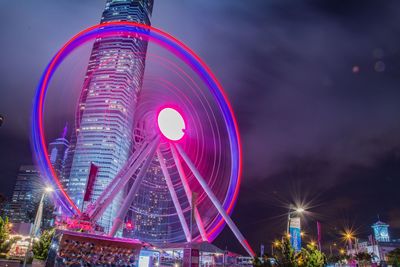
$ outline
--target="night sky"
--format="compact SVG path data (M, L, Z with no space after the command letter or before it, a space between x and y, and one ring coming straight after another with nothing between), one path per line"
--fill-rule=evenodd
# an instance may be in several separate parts
M316 0L300 1L280 0L238 1L226 0L155 0L152 22L153 26L165 30L184 42L203 58L219 79L226 91L237 117L242 138L244 163L243 183L233 218L254 248L258 250L260 243L268 244L285 230L286 214L289 203L303 203L309 210L303 217L308 238L316 238L316 219L322 222L325 245L339 237L339 232L351 226L362 239L371 233L370 225L380 218L391 225L391 235L400 239L400 104L400 1L345 0ZM72 36L87 27L99 22L105 0L23 1L2 0L0 4L0 74L0 112L5 118L0 134L0 192L11 195L18 167L32 162L29 140L30 116L31 104L36 85L45 66L58 49ZM216 241L217 245L241 252L240 245L234 241L230 229L226 228ZM63 121L55 128L62 129Z

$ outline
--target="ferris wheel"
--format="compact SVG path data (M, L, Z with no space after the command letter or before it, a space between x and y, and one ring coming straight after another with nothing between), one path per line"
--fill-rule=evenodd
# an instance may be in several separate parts
M249 255L254 256L254 252L230 217L238 196L241 176L241 147L238 129L233 112L221 86L206 64L190 49L172 36L154 27L128 22L113 22L105 24L96 25L83 31L75 36L60 49L46 68L38 87L34 102L32 122L32 136L34 152L41 172L53 186L58 187L57 194L58 201L71 216L82 216L91 221L97 221L121 191L125 192L108 235L115 236L122 227L128 214L139 220L145 216L157 219L158 224L164 224L170 235L168 242L212 241L222 230L226 223ZM97 198L87 206L79 208L63 188L51 164L46 147L43 119L46 94L52 76L65 57L78 47L96 38L121 35L133 38L143 38L167 51L174 57L176 61L150 54L146 58L165 71L178 77L172 82L157 76L146 79L135 112L135 123L131 154L123 167ZM145 192L151 192L158 196L155 200L157 209L142 209L148 196ZM159 170L158 179L149 179L149 172Z

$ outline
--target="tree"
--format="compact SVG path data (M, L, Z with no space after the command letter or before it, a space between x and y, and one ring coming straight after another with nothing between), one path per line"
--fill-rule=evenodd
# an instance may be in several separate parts
M12 243L9 239L10 232L10 228L11 226L7 217L6 216L4 220L1 216L0 218L0 254L3 256L10 250Z
M297 260L296 253L292 246L291 246L289 238L283 238L282 242L279 243L276 250L276 255L273 256L275 256L279 266L288 267L297 267L298 265Z
M358 261L359 265L364 266L368 265L370 264L372 259L372 255L368 253L364 252L360 252L355 255L355 259Z
M298 262L300 266L311 267L321 267L325 265L326 263L326 258L325 254L318 250L315 245L310 244L306 246L308 247L302 249L299 256L298 257Z
M45 230L40 237L38 241L36 241L33 245L33 250L34 258L40 260L46 260L51 243L52 240L55 233L55 229L51 229L49 230Z
M400 248L397 248L388 253L388 263L392 265L392 266L399 267L400 265Z

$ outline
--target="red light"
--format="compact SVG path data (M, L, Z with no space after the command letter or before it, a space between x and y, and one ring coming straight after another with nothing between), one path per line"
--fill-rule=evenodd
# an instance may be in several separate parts
M133 229L133 225L132 222L128 221L127 223L126 221L126 229L128 230L132 230Z

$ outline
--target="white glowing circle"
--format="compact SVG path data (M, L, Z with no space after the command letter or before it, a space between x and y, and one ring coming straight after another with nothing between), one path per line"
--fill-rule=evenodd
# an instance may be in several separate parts
M181 139L184 135L185 126L185 122L182 116L179 112L172 108L164 108L159 112L157 120L158 124L158 126L162 134L168 139L173 141L177 141Z

